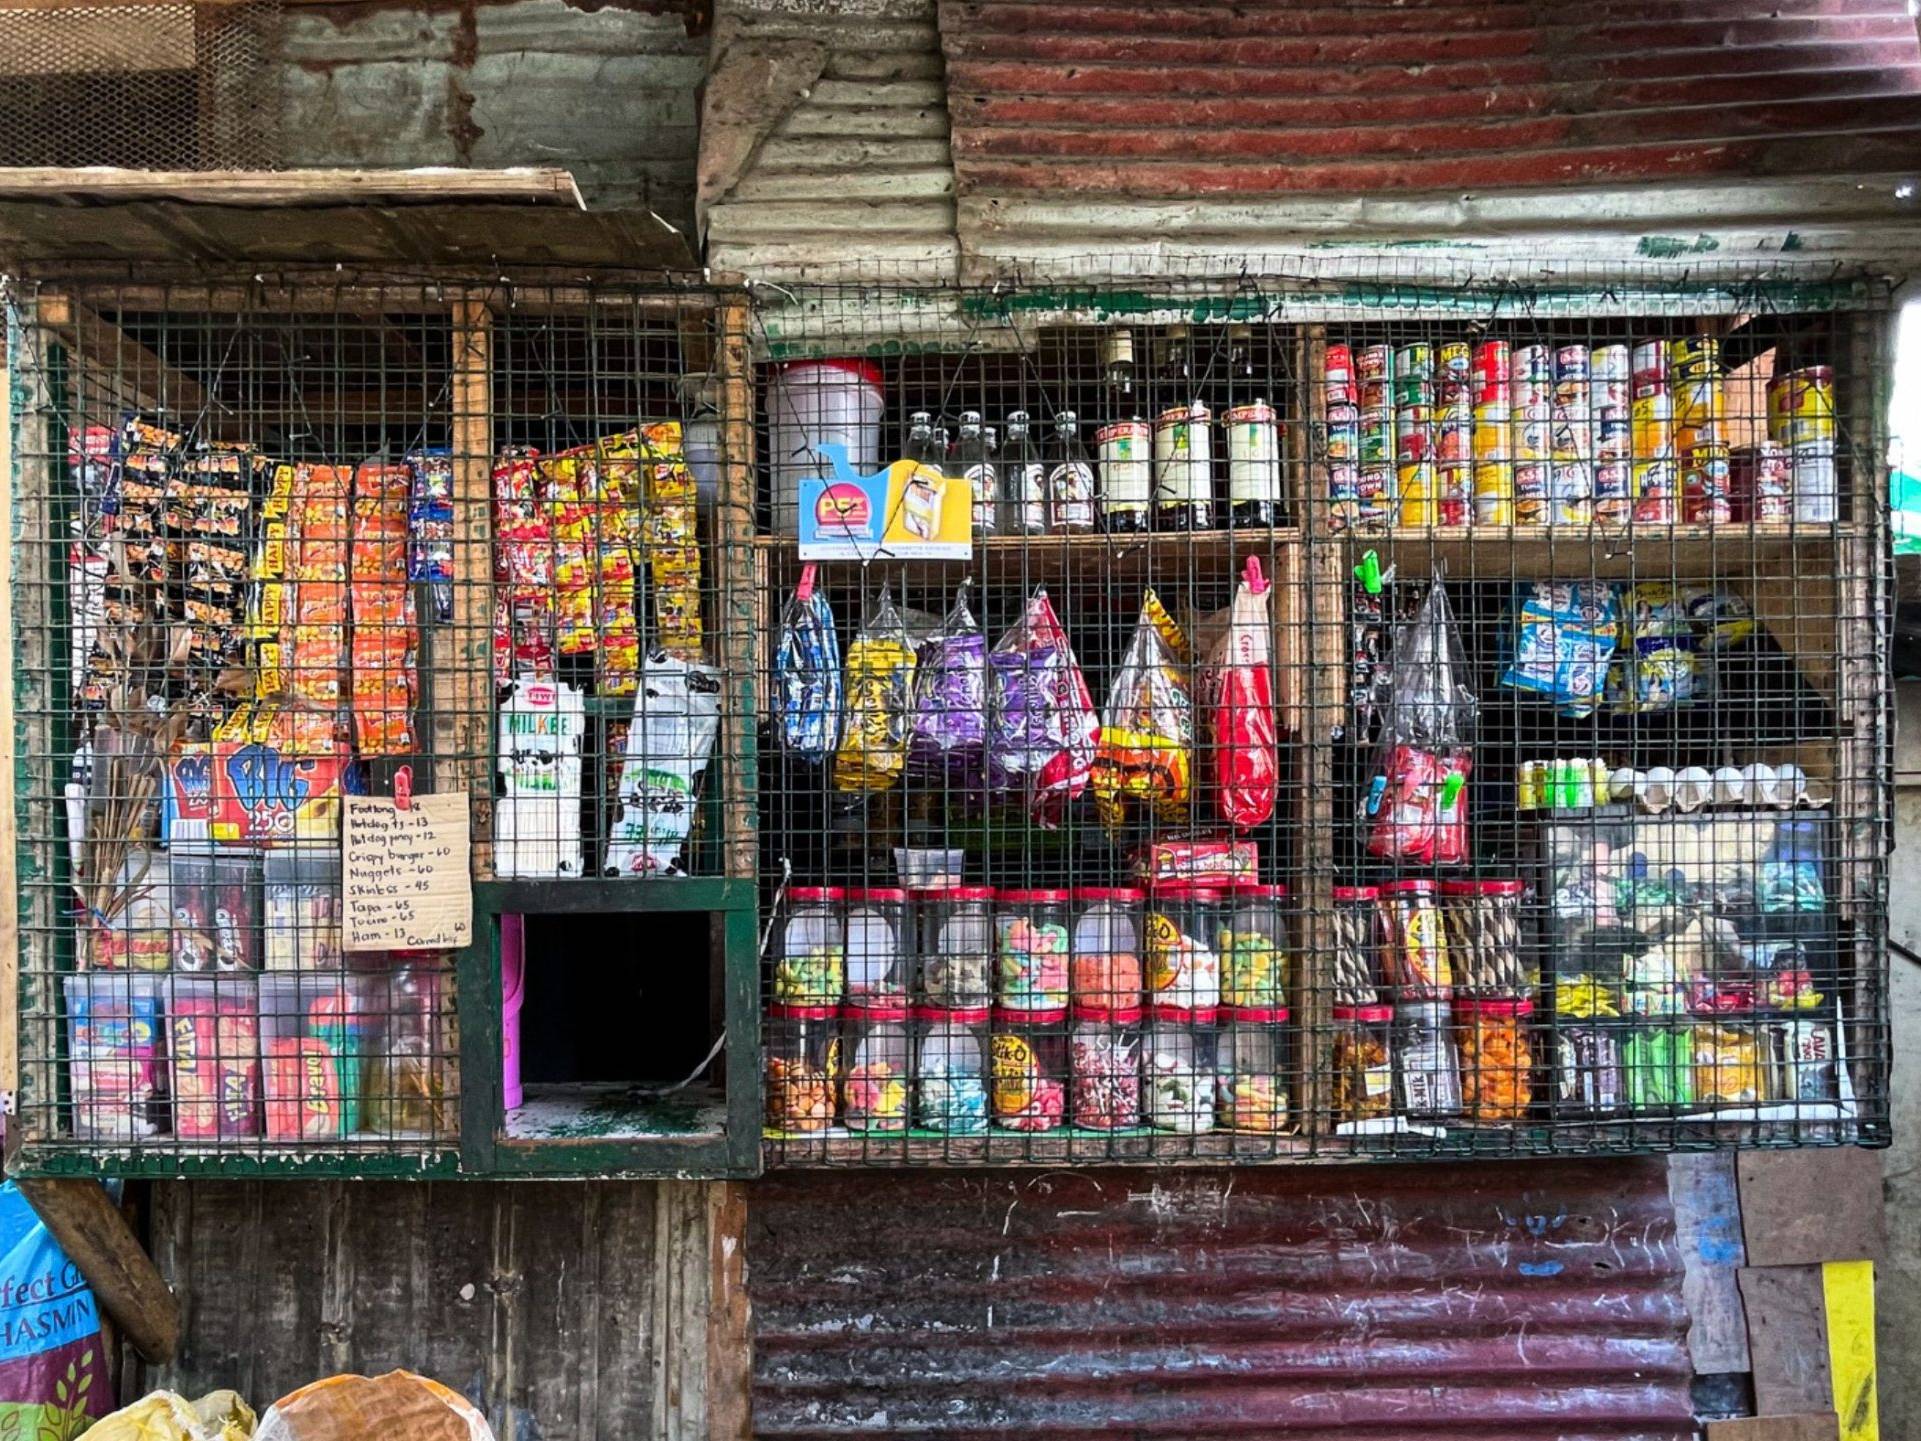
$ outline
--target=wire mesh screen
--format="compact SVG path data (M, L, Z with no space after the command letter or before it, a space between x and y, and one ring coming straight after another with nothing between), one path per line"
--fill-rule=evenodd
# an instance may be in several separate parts
M710 295L664 287L470 289L413 278L354 277L244 284L42 287L16 297L13 315L16 512L26 542L16 574L23 912L21 1132L45 1165L63 1148L132 1169L318 1153L451 1158L459 1142L462 1095L454 1001L458 965L469 965L486 1036L500 1030L499 935L546 911L622 910L619 886L723 870L728 822L718 775L740 784L747 763L737 720L720 721L726 657L746 640L717 599L721 544L697 429L709 392L685 377L714 362L718 312ZM372 795L404 812L451 792L462 825L451 866L478 879L474 949L398 949L374 927L384 896L343 885L342 816ZM692 1033L709 1026L709 958L686 999ZM593 879L614 889L559 903L546 886ZM509 978L520 1000L555 984L537 965ZM617 999L635 986L632 969L598 978ZM589 1102L570 1093L540 1096L550 1109ZM554 1074L597 1075L564 1056Z
M850 286L759 297L768 706L761 775L767 1153L775 1164L1026 1163L1619 1152L1736 1145L1886 1143L1888 1065L1884 970L1888 781L1880 295L1792 283L1690 288L1651 271L1580 290L1237 282L1230 293L1158 295L1137 286L945 292ZM910 558L916 505L933 515L957 476L971 480L972 542L951 559ZM887 524L866 527L852 478L885 468Z
M279 134L275 72L269 62L281 23L278 0L253 0L235 5L176 4L45 9L0 7L0 163L16 166L109 165L151 169L263 168L276 164Z

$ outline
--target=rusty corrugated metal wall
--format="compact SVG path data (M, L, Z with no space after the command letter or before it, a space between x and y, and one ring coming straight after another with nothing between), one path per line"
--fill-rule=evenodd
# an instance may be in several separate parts
M756 1435L770 1438L862 1435L1183 1438L1280 1435L1381 1441L1444 1434L1493 1441L1692 1437L1682 1278L1663 1161L1351 1169L782 1175L753 1185L748 1227Z

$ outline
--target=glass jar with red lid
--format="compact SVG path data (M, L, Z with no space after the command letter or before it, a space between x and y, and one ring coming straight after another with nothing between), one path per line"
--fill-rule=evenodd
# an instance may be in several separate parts
M1016 889L999 892L996 906L997 1004L1010 1011L1064 1012L1069 1003L1070 893L1067 889Z
M910 936L906 890L892 887L849 888L845 893L846 995L850 1004L905 1004L908 996Z
M1380 887L1383 928L1386 940L1383 956L1383 972L1398 1002L1444 1000L1450 996L1453 983L1445 930L1438 901L1439 885L1430 879L1407 879L1388 882Z
M1483 998L1457 1000L1452 1008L1456 1025L1463 1115L1469 1120L1482 1123L1509 1123L1524 1120L1532 1104L1534 1065L1532 1003L1530 999Z
M1141 1123L1140 1089L1143 1009L1137 1005L1113 1007L1077 1003L1073 1008L1070 1039L1071 1123L1080 1128L1107 1131L1133 1128Z
M1290 1013L1286 1007L1228 1007L1222 1009L1216 1063L1218 1122L1222 1129L1238 1132L1273 1134L1287 1129L1290 1116L1287 1030Z
M1072 891L1073 929L1070 946L1071 988L1074 1004L1105 1008L1139 1007L1143 994L1142 943L1144 891L1128 887L1077 887Z
M981 1134L987 1130L987 1079L989 1071L990 1008L942 1008L926 1006L914 1010L918 1041L915 1062L915 1123L918 1128L956 1134Z
M839 1029L839 1008L832 1005L773 1005L768 1008L764 1041L766 1126L771 1132L793 1134L822 1132L833 1124Z
M1372 1005L1380 1002L1379 888L1372 886L1335 886L1331 891L1333 934L1332 978L1333 1004L1350 1007Z
M791 1006L837 1006L844 997L846 944L845 915L845 891L840 887L794 886L787 893L787 915L780 932L779 954L775 964L774 1002Z
M1332 1112L1337 1125L1388 1116L1394 1108L1394 1075L1391 1045L1393 1010L1386 1004L1336 1005L1331 1010Z
M909 1027L910 1011L905 1002L844 1006L841 1058L842 1123L851 1131L905 1131L909 1112L912 1040Z
M994 906L997 894L992 887L963 885L912 891L918 939L919 992L922 1002L931 1007L969 1009L991 1005L993 997L995 948Z
M1222 1004L1231 1007L1286 1007L1291 979L1288 941L1283 910L1289 890L1282 884L1243 882L1227 888L1223 925L1217 941L1222 965L1220 995Z
M1148 1004L1207 1009L1219 1006L1221 988L1219 942L1225 918L1225 891L1214 887L1161 883L1151 891L1146 928Z
M1184 1007L1159 1002L1150 1008L1142 1061L1144 1106L1147 1122L1157 1129L1187 1134L1211 1132L1215 1125L1216 1064L1218 1007Z
M1068 1067L1067 1008L1041 1009L1015 1009L1000 1007L994 1010L991 1059L990 1102L995 1127L1024 1132L1043 1132L1059 1128L1064 1123Z
M1525 887L1520 879L1473 879L1443 881L1440 890L1447 942L1449 967L1456 995L1473 998L1516 999L1533 995L1539 984L1538 959L1525 955L1520 934L1520 906Z

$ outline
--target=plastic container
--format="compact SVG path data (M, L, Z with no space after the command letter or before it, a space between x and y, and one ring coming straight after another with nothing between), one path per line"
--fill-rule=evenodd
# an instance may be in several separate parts
M1385 940L1382 972L1397 1001L1447 999L1453 990L1445 930L1438 902L1438 884L1430 879L1409 879L1389 882L1380 887L1380 904Z
M1626 1085L1622 1051L1622 1023L1612 1019L1575 1019L1562 1017L1555 1040L1554 1087L1556 1115L1603 1117L1618 1115L1625 1109Z
M1534 1030L1532 1001L1524 999L1461 999L1453 1003L1459 1059L1462 1114L1476 1123L1509 1123L1524 1120L1533 1102Z
M261 1060L261 1082L267 1139L278 1142L309 1142L339 1139L344 1119L339 1068L330 1046L310 1030L308 1010L311 999L332 989L334 982L313 976L269 973L258 981Z
M1525 886L1519 879L1446 880L1440 887L1447 942L1448 967L1457 997L1515 999L1531 995L1539 986L1538 957L1530 956L1523 948L1520 932L1520 905Z
M835 1079L832 1069L838 1042L839 1008L831 1005L774 1005L768 1009L764 1047L766 1072L765 1119L767 1128L775 1133L800 1134L822 1132L833 1124Z
M95 924L88 933L88 969L166 972L172 965L172 909L170 901L170 872L168 855L158 850L129 849L117 873L114 894L123 901L107 921Z
M914 1123L917 1128L955 1134L981 1134L987 1130L987 1087L990 1039L990 1008L983 1006L968 1008L919 1007L913 1012L917 1039L914 1074L915 1109Z
M1156 1003L1150 1010L1143 1048L1142 1067L1145 1117L1153 1128L1185 1134L1200 1134L1214 1130L1218 1009L1211 1007L1187 1007Z
M1133 887L1076 887L1072 893L1074 919L1070 950L1073 1004L1107 1009L1138 1007L1143 999L1142 938L1144 892Z
M1269 1009L1287 1006L1291 977L1290 954L1283 909L1289 891L1283 884L1248 883L1229 889L1224 906L1225 919L1219 938L1219 952L1222 958L1221 1003L1231 1007Z
M909 1008L903 1003L866 1005L850 1004L842 1009L842 1122L849 1130L867 1132L905 1131L908 1122L911 1044Z
M169 897L172 908L172 968L182 972L227 972L261 968L261 873L259 856L240 854L175 851L169 859Z
M521 1016L525 999L525 966L524 915L503 913L500 918L500 936L502 979L502 1016L503 1108L509 1112L520 1108L524 1100L521 1078Z
M171 1091L175 1135L182 1140L225 1140L257 1137L261 1134L258 1000L253 979L231 976L197 978L182 976L170 979L167 994L167 1047L171 1062Z
M1287 1038L1288 1009L1277 1007L1225 1007L1221 1013L1216 1062L1217 1118L1222 1130L1273 1135L1288 1129L1290 1116Z
M1003 1007L995 1009L991 1044L990 1101L993 1124L999 1128L1027 1132L1047 1132L1061 1127L1065 1114L1067 1067L1067 1009L1011 1009Z
M1380 982L1379 890L1372 886L1332 887L1331 900L1334 940L1333 965L1333 1003L1354 1008L1378 1003Z
M163 1129L164 1066L162 982L158 977L111 972L63 976L68 1022L68 1058L73 1134L82 1139L129 1141L155 1136Z
M1392 1042L1392 1009L1384 1004L1334 1005L1331 1010L1331 1057L1333 1070L1332 1105L1336 1123L1364 1121L1391 1114L1395 1102Z
M1020 889L999 892L996 911L997 998L999 1006L1015 1011L1064 1012L1069 1002L1070 891L1063 889Z
M365 1112L368 1126L379 1135L390 1137L438 1137L454 1135L455 1128L449 1102L448 1074L458 1048L451 1030L453 974L444 964L444 953L418 953L384 977L369 978L383 1023L381 1042L367 1068Z
M1449 1004L1438 1000L1422 1000L1397 1004L1394 1013L1394 1051L1399 1103L1402 1113L1412 1119L1435 1120L1458 1116L1462 1108L1462 1091L1457 1051L1451 1027Z
M1220 958L1217 947L1225 918L1225 893L1218 889L1185 885L1160 885L1151 892L1146 927L1148 1004L1207 1009L1217 1007L1220 999Z
M992 1003L995 959L994 888L984 886L954 886L910 892L918 935L918 995L923 1005L942 1009L987 1007Z
M772 995L776 1004L794 1006L832 1006L840 1004L845 991L846 932L845 927L845 891L837 887L799 886L788 890L788 915L783 927Z
M880 369L869 362L851 359L789 361L774 368L767 385L773 524L776 534L793 534L797 525L801 480L833 474L819 450L824 443L843 445L850 465L861 474L871 473L878 467L884 399Z
M342 965L340 856L336 848L292 847L269 849L263 857L264 967L268 971L336 969Z
M1078 1003L1073 1007L1070 1039L1071 1115L1075 1127L1104 1131L1131 1129L1141 1124L1142 1009L1138 1005L1115 1007Z
M899 888L851 888L845 892L846 998L849 1005L884 1004L905 1004L908 996L909 968L907 891Z

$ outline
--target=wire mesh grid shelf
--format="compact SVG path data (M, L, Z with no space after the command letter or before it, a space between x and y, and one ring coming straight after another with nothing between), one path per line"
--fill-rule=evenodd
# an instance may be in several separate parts
M12 309L16 554L22 1069L14 1128L26 1166L132 1171L332 1168L409 1172L491 1164L493 1142L659 1137L680 1146L715 1142L726 1130L726 909L751 913L752 741L739 688L748 646L751 565L745 525L729 521L728 435L716 416L731 348L715 293L672 283L462 286L442 278L291 275L271 282L43 283L17 293ZM475 940L454 950L364 949L342 871L342 816L365 794L408 808L450 792L471 836ZM644 1073L609 1032L553 1027L559 1013L632 1015L642 998L685 1023ZM693 912L673 965L637 970L629 911ZM754 1011L745 1005L736 1100L752 1115ZM554 953L530 968L512 941L528 934Z
M1693 287L1654 267L1553 288L1239 279L1208 290L1108 284L947 291L877 284L757 291L767 714L760 769L767 1159L770 1165L1032 1164L1452 1157L1887 1141L1885 946L1889 800L1882 433L1885 290L1786 275ZM974 535L950 552L923 545L960 480Z

